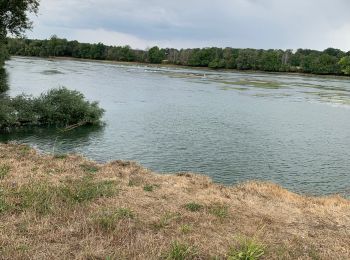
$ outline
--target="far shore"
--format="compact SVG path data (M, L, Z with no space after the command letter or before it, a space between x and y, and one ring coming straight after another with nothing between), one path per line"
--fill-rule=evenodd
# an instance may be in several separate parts
M297 76L322 78L339 79L350 80L350 76L338 75L330 75L294 72L273 72L254 70L248 70L226 69L213 69L206 67L199 67L178 65L166 63L157 64L147 63L119 61L105 60L88 59L69 57L62 57L54 56L47 57L25 56L18 56L14 55L10 57L27 58L34 59L57 60L68 60L84 62L91 62L108 64L112 64L128 66L141 66L159 68L178 68L191 70L192 69L210 72L228 72L250 74L255 74L260 73L258 74L280 75Z

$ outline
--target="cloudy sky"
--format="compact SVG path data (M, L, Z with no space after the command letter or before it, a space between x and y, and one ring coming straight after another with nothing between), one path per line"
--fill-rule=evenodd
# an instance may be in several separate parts
M288 49L307 48L323 50L328 47L333 47L348 51L350 47L350 0L212 0L47 0L42 0L38 16L33 18L34 28L32 32L28 32L27 36L31 38L45 39L54 34L60 37L83 42L101 42L112 45L129 45L134 48L144 49L153 46L184 48L189 47L208 47L213 46L224 47Z

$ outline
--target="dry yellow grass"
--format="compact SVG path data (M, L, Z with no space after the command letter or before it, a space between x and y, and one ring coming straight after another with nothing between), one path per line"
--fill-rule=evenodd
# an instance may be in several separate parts
M117 161L106 164L98 164L75 155L61 156L40 155L28 147L14 144L0 144L0 259L228 259L230 248L239 248L240 237L251 238L264 245L264 254L260 259L350 259L350 201L339 196L325 197L309 197L297 195L271 183L252 182L232 187L227 187L212 183L210 179L204 176L192 174L164 175L153 173L134 163ZM174 255L182 245L188 251L183 258Z

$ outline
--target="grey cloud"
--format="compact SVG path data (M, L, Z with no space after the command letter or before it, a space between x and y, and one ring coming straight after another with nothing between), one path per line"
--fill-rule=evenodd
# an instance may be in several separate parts
M348 13L350 9L350 1L344 0L333 0L332 2L324 0L296 0L292 1L282 0L218 0L214 1L184 0L171 1L151 0L101 0L97 1L89 0L42 0L40 14L37 23L41 26L56 28L91 30L103 29L131 35L147 41L160 42L168 42L185 40L200 45L204 42L219 46L266 48L325 48L331 45L341 48L350 43L348 38L344 37L345 43L341 41L341 33L350 26L350 17ZM334 43L332 37L335 31L339 41Z

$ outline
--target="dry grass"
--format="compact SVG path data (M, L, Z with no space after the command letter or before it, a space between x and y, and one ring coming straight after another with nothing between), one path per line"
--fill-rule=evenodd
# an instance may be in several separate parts
M320 198L300 196L271 183L252 182L237 186L227 187L214 184L207 177L193 174L161 175L153 173L132 162L115 161L104 165L96 164L76 155L62 156L42 156L25 146L3 143L0 147L0 259L234 259L254 253L260 259L350 259L350 201L338 196Z

